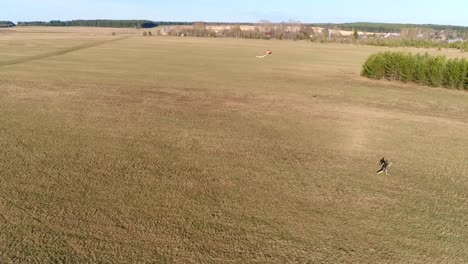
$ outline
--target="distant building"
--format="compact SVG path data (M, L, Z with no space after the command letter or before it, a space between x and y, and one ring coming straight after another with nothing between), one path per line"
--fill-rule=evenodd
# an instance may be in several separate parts
M434 39L442 41L446 41L447 40L446 31L444 30L440 30L442 31L436 32Z
M452 43L460 42L464 42L464 39L462 38L455 38L453 39L448 39L447 42L451 44Z
M382 37L385 38L396 38L400 37L401 34L399 33L387 33Z

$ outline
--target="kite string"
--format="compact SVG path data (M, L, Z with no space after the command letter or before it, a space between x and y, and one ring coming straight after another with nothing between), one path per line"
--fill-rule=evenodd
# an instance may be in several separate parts
M267 48L266 52L267 53L262 56L255 56L258 58L265 58L267 56L272 54L272 51L268 49Z

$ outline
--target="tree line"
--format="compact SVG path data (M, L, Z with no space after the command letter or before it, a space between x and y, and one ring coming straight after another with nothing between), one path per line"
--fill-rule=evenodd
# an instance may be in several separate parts
M446 48L460 49L463 52L468 50L468 41L462 42L464 41L459 41L450 43L443 41L439 41L420 39L416 39L402 38L392 39L372 38L368 38L370 39L365 39L357 41L358 44L369 45L374 46L397 47L405 47L428 48L440 48L438 49Z
M283 23L278 24L268 23L260 23L256 24L250 29L242 29L240 25L230 25L223 30L214 31L208 27L213 25L210 23L196 22L189 27L173 27L165 30L167 35L174 36L211 37L226 37L256 39L269 39L308 40L313 42L330 43L355 44L376 46L397 47L437 48L451 48L458 49L462 51L468 51L468 41L459 40L455 42L451 42L433 39L418 38L408 33L402 34L397 38L385 38L379 37L376 33L366 35L362 39L356 29L352 35L344 36L330 29L325 28L320 32L316 31L311 27L303 24Z
M16 26L15 25L13 22L9 21L0 21L0 28L12 27Z
M445 56L432 56L428 54L415 54L400 52L385 52L371 55L363 65L361 74L366 77L374 79L385 79L393 81L412 82L426 86L468 90L468 60L464 58L447 59Z
M17 26L71 26L94 27L139 28L153 28L159 26L181 26L170 29L165 34L176 36L215 37L226 37L260 39L272 39L307 40L324 43L329 42L394 47L443 48L453 48L468 52L468 41L451 42L434 39L434 29L443 29L447 30L444 34L453 38L465 32L465 40L468 36L468 27L436 25L394 24L380 23L356 23L334 24L304 24L298 21L293 21L281 23L272 23L268 21L261 21L257 23L220 23L186 22L157 21L141 20L78 20L66 21L55 20L47 22L42 21L24 22L19 22ZM357 31L376 32L400 32L400 38L383 38L376 33L372 34L359 35ZM354 34L350 36L343 36L336 32L336 29L349 30L354 29ZM207 26L226 26L226 30L218 31L213 31ZM15 26L13 22L0 22L0 27ZM323 27L322 32L315 32L313 26ZM250 30L242 30L240 26L255 26ZM417 36L423 32L423 38ZM413 28L415 26L420 28Z
M449 31L455 31L461 34L468 33L468 27L462 26L445 25L425 24L412 24L390 23L380 23L360 22L355 23L351 23L335 24L330 23L324 24L309 24L313 26L329 28L333 28L350 31L351 30L355 30L368 32L379 33L385 32L386 33L398 33L405 29L412 28L419 28L440 31L444 30Z
M125 28L153 28L158 26L159 24L155 22L147 20L77 20L67 21L53 20L48 22L42 21L22 22L18 22L17 26L54 26L58 27L67 26L93 27L102 27Z
M151 28L159 26L168 25L192 25L196 22L162 21L137 20L79 20L63 21L59 20L45 21L36 21L18 22L16 26L70 26L93 27L105 27L128 28ZM16 25L12 22L8 22L9 25L14 26Z
M356 23L349 23L335 24L331 23L307 24L303 24L304 26L313 27L311 26L335 29L348 30L346 31L354 30L379 33L384 32L388 33L389 32L397 33L409 28L419 28L440 31L444 30L451 31L455 31L461 34L468 33L468 27L462 26L445 25L425 24L410 24L358 22ZM44 21L18 22L18 26L86 26L91 27L95 26L104 27L134 27L138 26L145 27L155 27L159 25L192 25L198 22L182 22L160 21L138 20L77 20L67 21L53 20L48 22ZM209 25L256 25L256 23L232 23L214 22ZM9 21L0 22L0 26L14 26L15 24Z

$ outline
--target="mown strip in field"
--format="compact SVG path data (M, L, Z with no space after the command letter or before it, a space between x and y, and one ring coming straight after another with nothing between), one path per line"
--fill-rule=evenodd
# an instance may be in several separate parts
M82 44L76 46L63 49L57 51L49 52L32 56L21 58L3 62L0 62L0 67L3 66L13 65L18 64L24 63L36 60L45 59L50 57L63 55L80 50L86 49L94 47L121 40L128 38L128 36L124 37L96 42Z

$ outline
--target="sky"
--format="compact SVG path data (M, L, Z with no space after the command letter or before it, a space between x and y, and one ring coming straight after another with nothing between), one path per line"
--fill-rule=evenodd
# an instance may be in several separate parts
M468 26L468 0L391 0L387 1L371 0L356 0L352 1L334 0L281 0L235 0L231 1L197 0L78 0L71 1L60 0L0 0L0 20L17 21L39 21L85 19L146 19L156 21L195 21L218 22L257 22L261 20L268 20L272 22L278 22L294 20L309 23L379 22L394 23L445 24Z

